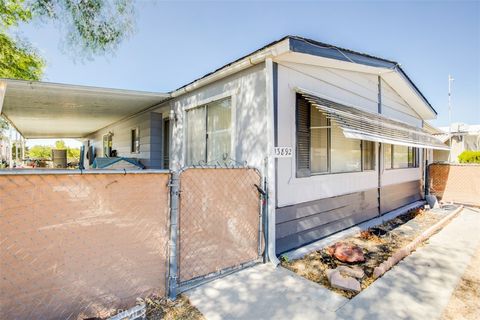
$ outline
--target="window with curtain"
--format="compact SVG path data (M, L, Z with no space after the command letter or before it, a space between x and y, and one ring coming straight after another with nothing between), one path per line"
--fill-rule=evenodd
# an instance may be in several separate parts
M296 117L296 133L297 146L296 150L297 162L297 177L303 177L317 174L351 172L358 172L364 170L375 170L375 143L371 142L354 139L349 139L344 136L342 129L309 103L301 96L297 94Z
M413 168L419 167L419 148L398 145L384 144L384 163L385 169Z
M190 165L197 164L201 162L224 162L231 158L231 135L231 98L226 98L187 111L187 163Z

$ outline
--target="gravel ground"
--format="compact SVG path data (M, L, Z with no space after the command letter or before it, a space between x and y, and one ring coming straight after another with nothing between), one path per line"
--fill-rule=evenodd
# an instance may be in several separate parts
M417 209L400 216L381 225L358 234L344 239L340 242L355 244L362 248L366 262L356 264L364 270L365 275L360 281L362 290L366 288L374 281L373 274L373 270L384 261L388 259L395 251L401 248L410 242L423 231L444 217L447 213L427 211ZM282 261L282 266L310 280L323 285L331 290L339 293L348 298L354 297L357 293L336 289L331 287L327 278L326 273L326 269L333 269L341 265L348 265L337 260L328 253L327 248L310 253L301 259L290 261Z
M167 320L205 320L205 319L198 309L191 305L187 297L181 294L175 301L169 301L165 299L146 299L147 307L147 320L158 320L162 319Z
M474 255L461 280L453 293L450 301L443 313L441 320L475 320L480 319L480 246Z

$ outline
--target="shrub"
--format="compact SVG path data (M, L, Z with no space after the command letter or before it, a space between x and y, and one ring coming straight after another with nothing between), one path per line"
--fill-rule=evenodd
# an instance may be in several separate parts
M480 163L480 151L476 151L466 150L467 151L463 151L458 157L459 162L462 163Z

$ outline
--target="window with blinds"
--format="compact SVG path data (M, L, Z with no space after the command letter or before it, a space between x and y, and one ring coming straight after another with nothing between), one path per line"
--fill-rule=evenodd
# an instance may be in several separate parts
M187 120L186 155L188 165L193 165L201 163L219 163L227 161L231 158L231 151L232 147L231 140L232 135L231 132L231 98L225 98L187 111L186 116Z
M314 174L320 174L350 172L356 172L364 170L375 170L375 143L369 141L365 141L345 138L342 129L329 119L306 100L301 95L297 94L296 109L296 151L297 177L305 177Z

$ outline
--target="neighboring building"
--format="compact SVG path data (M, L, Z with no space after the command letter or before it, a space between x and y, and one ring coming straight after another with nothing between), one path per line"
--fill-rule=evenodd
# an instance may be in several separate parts
M266 46L168 94L160 94L63 85L11 82L12 94L7 86L4 111L21 131L25 128L25 137L70 137L83 139L97 156L110 155L114 149L118 157L139 159L147 168L167 168L178 170L186 166L225 164L246 164L256 167L267 178L269 198L267 222L270 254L285 252L421 199L426 156L429 149L446 149L445 145L424 128L425 121L436 118L436 112L419 90L396 62L294 36L288 36ZM21 109L29 102L39 101L32 96L24 101L29 88L36 89L44 104L55 104L53 108L35 109ZM44 119L43 125L25 120L24 114Z
M439 127L440 132L434 134L449 147L451 143L451 150L433 150L433 158L434 162L448 162L457 163L459 162L458 157L463 151L467 150L480 151L480 125L470 125L463 123L454 123L449 127Z

